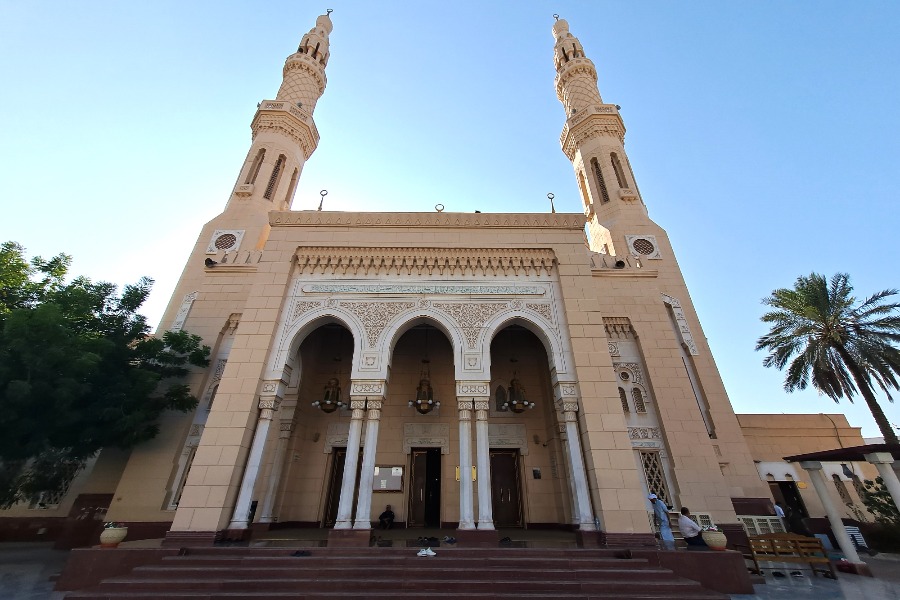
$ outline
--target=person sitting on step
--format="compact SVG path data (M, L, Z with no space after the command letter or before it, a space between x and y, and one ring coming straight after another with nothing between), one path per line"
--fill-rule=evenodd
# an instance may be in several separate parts
M385 511L380 514L379 519L379 527L382 529L391 529L395 518L395 514L391 509L391 505L386 505Z
M702 529L694 520L690 518L690 512L688 507L681 507L681 514L678 519L678 523L679 529L682 534L684 540L689 546L702 547L707 546L701 535Z

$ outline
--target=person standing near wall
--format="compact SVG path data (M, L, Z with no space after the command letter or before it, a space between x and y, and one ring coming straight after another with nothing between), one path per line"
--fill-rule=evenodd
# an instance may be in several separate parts
M674 550L674 537L669 520L668 507L656 494L651 493L648 497L653 506L654 518L654 522L658 530L660 539L665 550Z

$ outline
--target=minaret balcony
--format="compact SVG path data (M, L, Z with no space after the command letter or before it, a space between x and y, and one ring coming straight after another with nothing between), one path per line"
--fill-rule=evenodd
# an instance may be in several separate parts
M240 197L248 197L252 195L254 190L254 184L239 184L234 191L234 195Z
M251 124L254 136L261 130L278 131L286 135L300 145L307 160L317 146L320 138L312 116L308 111L290 101L274 100L263 100L260 104Z
M626 201L633 201L637 199L637 195L634 189L628 188L620 188L619 192L619 196L621 200Z

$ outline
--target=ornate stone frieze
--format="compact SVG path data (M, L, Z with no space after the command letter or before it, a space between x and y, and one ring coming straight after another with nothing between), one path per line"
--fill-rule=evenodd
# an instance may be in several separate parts
M369 347L375 347L378 337L392 319L402 312L415 308L415 302L389 302L341 301L340 305L356 315L360 320L365 328Z
M268 397L264 398L260 398L258 406L261 410L275 410L280 406L281 400L276 397Z
M490 402L486 400L484 401L480 401L476 400L474 403L474 407L476 411L480 411L485 413L490 409ZM486 418L486 413L484 417Z
M691 355L699 355L699 351L694 341L688 325L684 311L677 299L662 293L663 301L671 307L678 328L684 344Z
M441 448L441 454L449 454L449 424L433 423L435 424L406 423L403 427L403 450L408 455L413 447L437 447Z
M383 294L387 295L406 294L453 295L543 295L547 292L543 287L535 286L496 285L469 285L437 284L426 285L406 284L310 284L302 286L302 291L306 293L347 294Z
M466 338L469 348L475 348L484 323L491 317L502 310L506 309L508 305L504 302L435 302L434 307L448 314L458 323Z
M223 375L225 368L227 364L227 359L219 359L216 364L215 370L212 375L212 381L216 382L220 381Z
M619 344L615 341L608 341L608 350L611 356L620 356Z
M359 213L303 211L272 211L270 215L270 224L274 226L344 226L367 227L416 227L465 228L487 229L492 228L518 228L582 230L586 222L585 215L578 213L536 213L532 214L510 213L438 213L434 212L422 213Z
M620 143L624 142L625 128L622 120L619 114L605 111L602 106L592 106L580 114L576 113L576 119L566 123L560 137L560 141L563 151L570 160L574 160L576 151L588 140L605 137L612 137L617 139Z
M556 260L553 251L548 249L411 248L334 247L301 247L296 252L299 273L341 275L395 275L406 276L461 275L528 276L550 274L555 266Z

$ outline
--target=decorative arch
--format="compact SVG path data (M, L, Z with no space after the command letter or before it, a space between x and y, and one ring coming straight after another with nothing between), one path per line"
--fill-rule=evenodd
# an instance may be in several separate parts
M280 377L286 364L292 367L294 373L299 373L298 354L300 346L309 334L323 325L337 323L349 331L353 340L353 356L351 378L357 378L358 359L361 355L365 329L359 321L350 313L335 306L327 306L320 302L307 302L299 301L293 305L293 315L299 316L297 320L287 326L270 362L266 380ZM318 307L309 306L314 304Z
M510 325L519 325L530 331L540 340L544 347L548 358L548 367L554 372L558 374L567 372L563 350L556 331L550 330L537 320L519 310L501 312L488 320L484 325L484 335L481 341L482 364L485 373L491 373L491 362L490 349L492 341L501 330Z
M379 349L386 358L382 371L387 372L393 359L395 345L405 333L414 327L423 324L431 325L443 333L450 343L454 360L455 375L456 379L461 379L462 367L462 350L464 346L464 342L458 326L444 314L430 308L423 307L389 325L383 335L384 341Z

